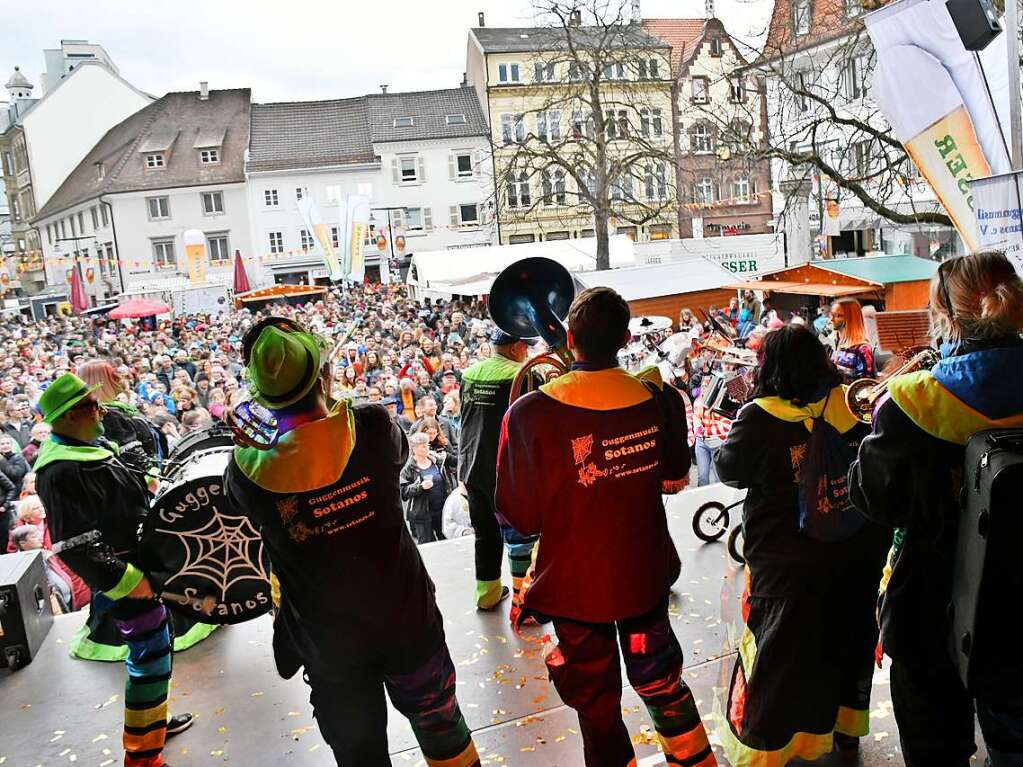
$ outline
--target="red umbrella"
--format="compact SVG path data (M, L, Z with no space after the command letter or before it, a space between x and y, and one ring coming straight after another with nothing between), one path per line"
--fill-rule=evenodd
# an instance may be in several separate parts
M140 298L134 298L112 310L107 317L114 319L139 318L153 316L170 312L171 308L163 303Z
M73 313L77 316L89 308L89 303L84 286L79 266L76 262L71 271L70 290L70 301Z
M239 250L236 249L234 263L233 288L235 295L250 291L250 285L242 258Z

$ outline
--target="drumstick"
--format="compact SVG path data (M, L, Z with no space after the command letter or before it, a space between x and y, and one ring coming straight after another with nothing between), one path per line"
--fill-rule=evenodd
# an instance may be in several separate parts
M200 599L172 592L164 591L160 593L160 598L169 600L181 605L189 607L207 616L211 616L216 606L216 600L212 595L208 595Z

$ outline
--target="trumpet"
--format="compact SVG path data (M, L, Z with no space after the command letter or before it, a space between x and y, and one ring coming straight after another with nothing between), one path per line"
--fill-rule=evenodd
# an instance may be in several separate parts
M897 377L919 370L930 370L940 359L938 352L930 347L911 347L903 352L902 357L909 357L900 367L882 379L872 378L857 379L848 386L846 392L846 401L850 410L857 419L867 424L872 423L873 412L877 404L888 391L890 382Z
M505 332L521 338L541 337L552 351L533 358L522 365L512 383L509 404L532 389L537 377L547 382L569 371L574 360L567 346L567 332L564 322L576 292L575 280L563 266L550 258L532 257L515 262L504 269L495 280L490 292L489 307L491 316L497 326Z

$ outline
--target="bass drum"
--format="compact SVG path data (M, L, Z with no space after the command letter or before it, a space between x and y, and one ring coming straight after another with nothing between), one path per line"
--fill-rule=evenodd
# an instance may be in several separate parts
M220 421L204 428L186 434L177 444L171 452L167 460L168 465L174 466L187 459L194 453L220 447L233 447L230 428Z
M168 606L202 622L224 624L244 622L269 611L271 606L268 556L259 533L248 518L233 508L225 497L223 475L231 456L231 447L216 447L206 450L195 450L171 469L165 489L157 496L143 525L140 546L140 562Z

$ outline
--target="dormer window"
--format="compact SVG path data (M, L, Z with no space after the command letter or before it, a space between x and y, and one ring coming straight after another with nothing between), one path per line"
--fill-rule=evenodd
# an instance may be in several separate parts
M723 55L722 39L718 37L713 37L710 41L710 52L712 56L719 57Z
M200 163L205 165L210 164L219 164L219 150L212 148L210 149L206 149L200 150Z
M399 117L394 119L393 124L393 128L409 128L414 126L414 117Z
M466 124L466 119L464 114L450 114L446 116L446 123L449 125L462 125Z
M150 169L162 168L165 167L165 161L163 153L150 153L145 156L146 167Z

